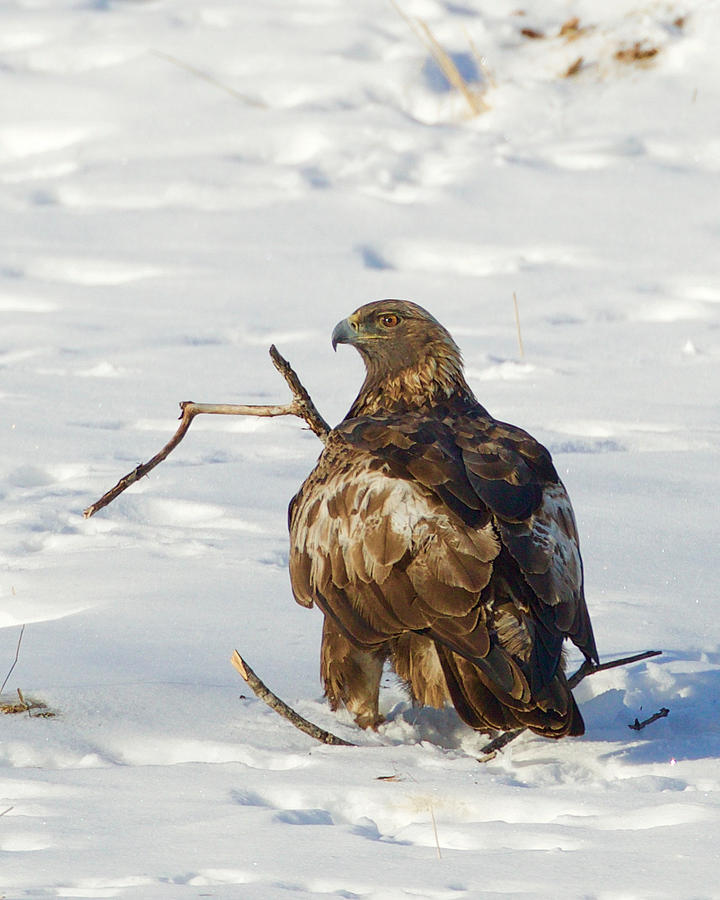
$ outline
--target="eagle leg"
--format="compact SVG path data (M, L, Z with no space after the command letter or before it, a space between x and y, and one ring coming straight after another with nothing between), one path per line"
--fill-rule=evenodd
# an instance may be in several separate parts
M335 711L342 703L352 713L359 727L376 729L385 720L379 713L379 691L384 662L388 654L386 649L371 651L362 650L355 646L340 632L332 619L325 617L321 648L321 676L331 708Z

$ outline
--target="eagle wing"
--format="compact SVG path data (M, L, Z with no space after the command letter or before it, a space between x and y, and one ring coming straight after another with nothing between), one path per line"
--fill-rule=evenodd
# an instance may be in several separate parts
M546 450L523 431L497 422L480 409L459 416L449 409L432 418L417 413L379 419L367 417L346 420L331 434L318 464L290 505L290 576L296 600L308 606L314 602L355 645L370 651L412 632L434 640L450 694L461 715L472 724L503 728L518 722L502 713L507 705L529 716L537 693L552 694L566 634L590 657L597 655L582 591L582 570L571 506ZM543 703L561 707L566 720L571 699L552 696Z
M597 661L597 651L584 595L583 572L576 521L568 494L557 474L548 451L522 429L483 417L475 417L462 421L456 431L456 442L461 451L467 475L474 489L492 511L502 544L508 551L534 594L531 605L536 613L544 617L552 609L552 621L562 638L569 637L587 658Z

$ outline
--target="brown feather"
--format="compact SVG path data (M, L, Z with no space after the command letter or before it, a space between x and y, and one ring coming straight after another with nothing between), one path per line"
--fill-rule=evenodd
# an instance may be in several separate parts
M406 633L392 642L392 655L393 667L400 678L406 682L414 703L420 705L441 708L449 698L448 689L434 642L425 636L410 633Z

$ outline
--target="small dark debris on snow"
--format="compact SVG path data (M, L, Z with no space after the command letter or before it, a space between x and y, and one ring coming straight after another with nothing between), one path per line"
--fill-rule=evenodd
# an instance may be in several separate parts
M570 65L563 75L564 78L569 78L574 76L578 74L583 66L584 59L581 55Z
M637 42L630 47L622 47L615 52L614 58L620 62L626 63L641 62L645 62L656 56L659 52L659 48L645 45L641 42Z
M638 732L648 725L662 718L667 717L669 713L669 709L663 707L656 713L641 722L636 718L634 722L627 727Z
M574 39L587 29L581 29L579 19L578 17L574 17L567 20L561 27L559 33L559 37L564 37L570 40Z

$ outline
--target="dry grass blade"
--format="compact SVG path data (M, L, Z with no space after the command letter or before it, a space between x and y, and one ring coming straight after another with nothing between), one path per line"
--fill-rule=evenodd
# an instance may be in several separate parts
M13 662L0 688L0 695L5 688L10 677L18 662L20 650L26 625L24 623L21 628L16 648L15 657Z
M487 105L477 92L472 90L462 76L453 60L439 43L432 33L428 25L419 19L418 24L426 38L430 50L434 58L450 85L454 88L463 96L469 107L472 115L477 115L487 110Z
M480 52L470 34L465 29L465 36L474 59L487 85L494 88L498 85L489 66L488 61ZM486 108L489 106L486 103Z
M168 62L192 74L196 77L224 91L233 97L248 105L260 108L267 108L267 104L261 101L235 90L235 89L189 63L164 52L157 50L149 51L155 56Z
M432 824L437 854L439 859L442 859L442 854L440 846L437 825L433 806L430 802L429 808Z
M481 114L488 109L488 105L480 95L479 89L474 89L470 87L461 74L452 58L435 37L427 23L419 19L415 20L406 15L394 0L393 5L398 13L408 24L418 38L426 47L448 82L465 100L473 116Z
M519 309L516 292L513 292L513 298L517 335L521 359L524 359L524 347L522 337L520 321Z

